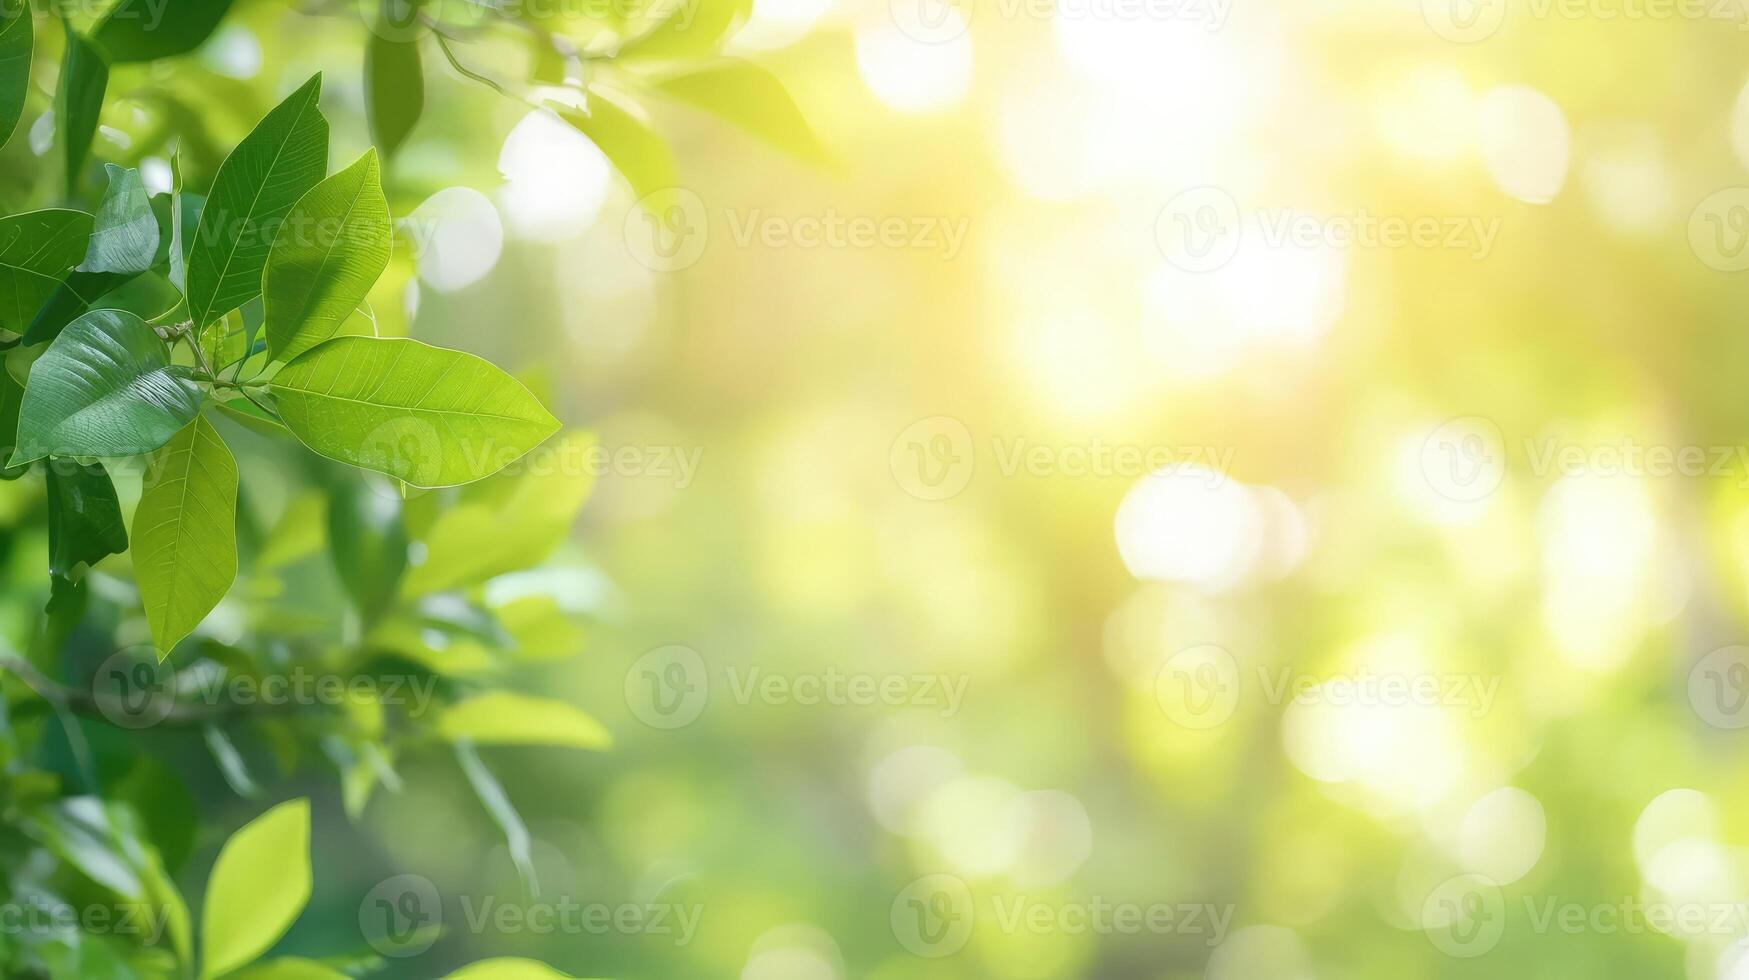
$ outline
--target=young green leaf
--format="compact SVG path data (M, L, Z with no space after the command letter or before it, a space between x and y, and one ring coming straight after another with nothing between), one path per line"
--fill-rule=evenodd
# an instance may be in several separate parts
M108 188L95 216L86 256L77 272L136 274L150 269L158 249L160 237L158 221L152 210L138 170L107 163Z
M634 103L598 85L592 85L588 91L588 108L586 112L554 104L549 104L567 122L581 132L602 151L630 184L634 197L642 200L655 191L674 186L676 182L673 160L666 141L654 132L646 112Z
M450 486L482 479L521 457L557 430L559 423L521 383L491 364L468 353L428 346L406 338L347 337L334 338L297 357L272 379L271 388L283 422L306 447L332 459L384 473L418 487Z
M77 187L80 174L96 133L110 69L101 52L88 40L65 23L66 46L59 85L55 99L55 118L65 152L66 181L69 192Z
M57 460L47 467L50 571L55 577L70 578L79 564L92 565L109 555L126 552L128 539L113 481L100 464L77 464L70 460Z
M724 42L752 13L752 0L682 0L674 5L674 10L653 29L625 44L616 55L621 59L647 61L670 60L696 60L713 54Z
M291 209L273 244L264 276L267 348L273 359L288 361L334 335L344 320L362 303L389 262L393 233L388 207L381 188L377 155L372 149L346 169L322 181Z
M204 326L260 293L263 270L278 222L325 175L327 161L329 128L318 107L321 78L319 73L268 114L235 149L220 168L204 206L188 261L187 288L190 314L196 326Z
M309 800L297 799L276 806L235 833L221 848L209 880L203 907L201 978L209 980L251 963L279 939L305 907L311 892Z
M97 25L92 38L106 52L112 64L146 62L175 56L194 50L211 35L230 7L230 0L119 0Z
M9 139L22 116L28 91L33 44L33 26L30 5L24 0L4 0L0 5L0 145Z
M166 345L138 315L118 310L94 310L69 324L31 367L21 410L17 447L12 464L30 461L50 454L95 457L138 455L160 447L196 416L202 393L183 369L172 367Z
M347 974L313 960L293 957L283 957L253 965L242 971L231 976L228 980L350 980Z
M466 739L481 745L544 745L596 750L611 747L612 737L596 720L568 702L497 691L479 695L459 703L444 711L438 722L439 733L447 740Z
M206 418L198 416L151 457L134 519L134 569L145 611L160 658L165 656L206 617L230 588L237 569L236 533L237 471L233 456Z
M823 165L833 162L780 81L763 68L737 58L723 58L699 69L671 76L657 83L657 88L669 96L711 113L748 132L767 143L806 162Z
M0 218L0 327L22 333L42 306L56 291L69 272L85 255L92 226L92 216L83 212L63 209L47 209Z
M368 36L365 57L365 83L368 120L372 138L386 156L393 157L418 122L424 107L424 81L422 63L417 41L392 39L374 31Z

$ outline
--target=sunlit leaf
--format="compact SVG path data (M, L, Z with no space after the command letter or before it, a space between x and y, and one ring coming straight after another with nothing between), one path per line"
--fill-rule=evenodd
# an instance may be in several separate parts
M318 73L267 115L235 149L220 168L204 206L188 259L187 282L190 316L197 325L204 326L258 294L275 226L326 173L329 128L318 107L322 77Z
M448 975L447 980L572 980L571 976L557 971L543 963L529 959L509 957L502 957L476 962Z
M733 31L749 17L752 11L752 0L682 0L673 4L673 11L650 31L630 41L619 50L618 58L624 60L696 60L713 54Z
M92 565L109 555L125 552L128 547L128 538L113 483L107 471L99 464L76 464L70 460L57 460L47 467L47 479L51 575L69 578L80 564Z
M299 799L278 805L237 831L221 848L208 883L202 920L202 978L214 978L249 963L272 946L296 919L309 899L311 887L309 840L310 820L308 800Z
M55 104L56 127L63 146L67 187L74 190L96 133L110 69L102 53L87 39L65 25L66 46Z
M231 6L231 0L119 0L93 30L93 39L109 57L111 63L143 62L180 55L196 48L210 36Z
M424 110L424 82L422 62L417 41L393 39L373 30L368 36L365 57L365 81L367 114L372 138L385 156L392 157L411 133Z
M587 112L555 104L550 106L566 121L580 131L596 145L631 185L634 196L641 200L658 190L674 186L676 179L672 155L665 140L652 129L647 113L634 103L601 86L590 86Z
M699 69L665 77L655 86L667 95L706 111L746 131L778 149L810 163L825 164L832 162L783 84L765 69L739 59L725 57Z
M418 487L450 486L481 479L512 463L557 430L559 422L514 378L479 357L402 338L339 337L328 341L299 356L273 378L271 388L283 421L305 445L324 456L389 475Z
M377 156L373 149L346 169L322 181L291 209L274 242L266 264L263 290L267 347L271 357L288 361L332 336L365 298L389 262L393 233L387 203L382 191Z
M198 416L150 458L134 520L134 569L148 621L161 658L193 630L225 595L236 576L236 508L238 476L233 456L206 418Z
M85 259L78 267L80 272L133 274L143 272L151 267L159 245L159 224L153 213L138 170L107 163L108 187L96 213Z
M541 745L603 750L612 744L612 737L594 718L567 702L503 692L490 692L465 700L444 711L439 720L439 732L447 739L467 739L482 745Z
M15 130L22 115L29 88L33 46L33 21L28 3L23 0L5 0L0 5L0 144L5 143Z
M349 975L312 960L293 957L282 957L256 964L231 975L230 980L347 980Z
M22 333L72 269L81 262L86 252L92 227L92 216L83 212L63 209L47 209L0 218L0 319L0 327Z
M139 316L122 311L98 310L84 315L67 327L32 366L22 406L14 464L51 454L99 457L134 456L160 447L194 418L200 404L201 390L181 369L171 367L167 346Z

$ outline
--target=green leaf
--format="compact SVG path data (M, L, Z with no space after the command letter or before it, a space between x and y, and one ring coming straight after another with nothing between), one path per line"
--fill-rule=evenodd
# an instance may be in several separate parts
M67 324L89 310L96 300L128 282L130 276L113 273L89 273L73 271L59 284L30 321L23 338L25 344L31 346L51 341L57 337Z
M80 211L49 208L0 218L0 319L0 327L22 333L71 271L84 257L92 227L92 216Z
M232 976L229 980L349 980L348 975L316 961L293 957L283 957L254 965Z
M366 623L373 623L393 598L407 564L408 540L398 499L367 488L356 473L348 471L347 478L331 482L327 515L328 537L335 569Z
M653 131L647 113L634 103L600 86L589 87L588 111L584 112L555 104L548 103L563 119L581 132L602 151L629 183L636 198L642 200L655 191L675 186L676 178L672 156L666 141Z
M17 447L17 433L24 386L11 375L10 371L0 369L0 459L9 459ZM23 475L27 467L0 467L0 480L11 480Z
M181 368L171 367L167 346L138 315L118 310L95 310L72 322L32 365L21 410L17 450L12 458L15 465L51 454L93 457L127 456L148 452L161 446L194 418L201 400L200 389Z
M153 639L162 659L205 618L229 590L237 570L236 519L238 476L233 456L206 418L198 416L150 458L134 520L134 569Z
M521 383L493 365L471 354L429 346L404 338L340 337L328 341L296 358L272 379L271 386L282 420L305 446L327 457L392 476L418 487L451 486L489 476L523 455L557 430L558 422Z
M382 191L376 151L370 150L348 168L322 181L293 207L274 242L266 264L263 289L268 351L274 359L288 361L332 336L365 298L390 261L393 232L388 207Z
M110 69L101 51L65 23L66 47L55 102L55 119L65 153L66 181L69 193L78 186L78 178L91 147L98 125Z
M392 157L408 137L420 118L424 107L424 81L421 55L416 40L394 40L374 31L368 36L365 57L365 80L367 112L372 139L386 156Z
M669 96L711 113L784 152L810 163L825 165L832 161L781 82L763 68L739 59L724 58L702 68L671 76L656 83L656 87Z
M109 474L100 464L78 464L71 460L55 460L47 468L50 568L51 575L70 579L79 564L94 565L108 555L124 553L128 547L128 538L115 489Z
M532 453L527 471L516 478L515 488L500 502L463 502L443 512L424 537L426 559L408 575L402 592L411 597L481 582L490 577L539 564L567 535L593 484L593 475L580 463L595 441L583 433L572 433Z
M507 848L527 893L532 896L539 895L540 886L532 854L532 839L525 822L496 777L479 757L471 740L462 739L453 747L459 764L481 802L505 836Z
M479 695L452 706L441 714L438 726L441 736L450 740L466 739L480 745L542 745L597 750L611 747L612 737L594 718L567 702L499 691Z
M168 258L170 281L180 290L186 291L187 264L194 232L197 228L206 199L204 195L188 193L184 190L179 157L176 153L171 160L173 179L171 218L171 234Z
M95 216L85 260L78 268L79 272L136 274L150 269L159 246L159 227L137 169L107 164L108 188Z
M696 60L714 53L731 33L748 19L752 11L752 0L681 0L667 17L651 31L632 40L622 47L617 56L622 59L647 61L666 60Z
M231 0L120 0L98 24L93 33L93 39L108 55L112 63L146 62L183 54L196 48L210 36L231 6Z
M33 45L33 22L29 4L21 0L5 0L0 6L0 145L9 139L22 116L29 87Z
M274 944L304 909L311 892L311 876L309 842L310 820L308 799L297 799L276 806L235 833L221 849L208 883L202 920L202 978L214 978L250 963Z
M574 980L567 974L561 973L541 962L522 958L502 957L476 962L448 975L447 980Z
M267 115L235 149L219 169L201 215L188 262L187 289L191 317L197 326L206 325L260 293L262 274L279 220L326 174L329 128L319 109L321 74L317 74Z

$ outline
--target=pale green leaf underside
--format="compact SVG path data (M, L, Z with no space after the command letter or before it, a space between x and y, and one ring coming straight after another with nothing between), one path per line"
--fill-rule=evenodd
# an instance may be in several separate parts
M77 271L137 274L150 268L159 246L160 230L138 170L107 163L108 188L96 214L85 257Z
M47 209L0 218L0 319L0 327L22 333L68 273L86 254L93 217L79 210Z
M200 415L150 458L133 524L133 562L144 608L160 657L167 656L177 643L191 632L227 593L235 577L237 565L235 519L239 476L233 456L211 424Z
M258 294L274 227L306 192L319 183L326 172L329 128L318 107L321 77L319 73L273 110L233 151L219 170L202 211L187 264L187 290L191 317L197 326L204 326Z
M252 962L281 937L301 912L310 897L309 802L298 798L275 807L234 833L221 849L210 878L204 904L202 939L202 978L214 978Z
M118 310L97 310L86 314L68 325L31 367L21 410L14 465L48 455L114 457L142 454L162 446L195 416L201 401L200 388L179 368L171 366L166 345L138 315Z
M479 357L402 338L340 337L327 341L297 358L274 376L271 388L283 422L307 447L330 458L387 474L417 487L449 486L480 480L521 457L557 430L558 422L519 381Z
M371 150L346 169L322 181L292 208L269 253L264 279L267 344L273 358L288 361L334 335L345 320L361 305L390 260L393 231L387 202L383 194L376 152Z
M481 745L541 745L604 750L612 745L612 737L595 719L567 702L526 696L507 692L491 692L465 700L446 710L439 719L439 733L448 740L466 739Z

